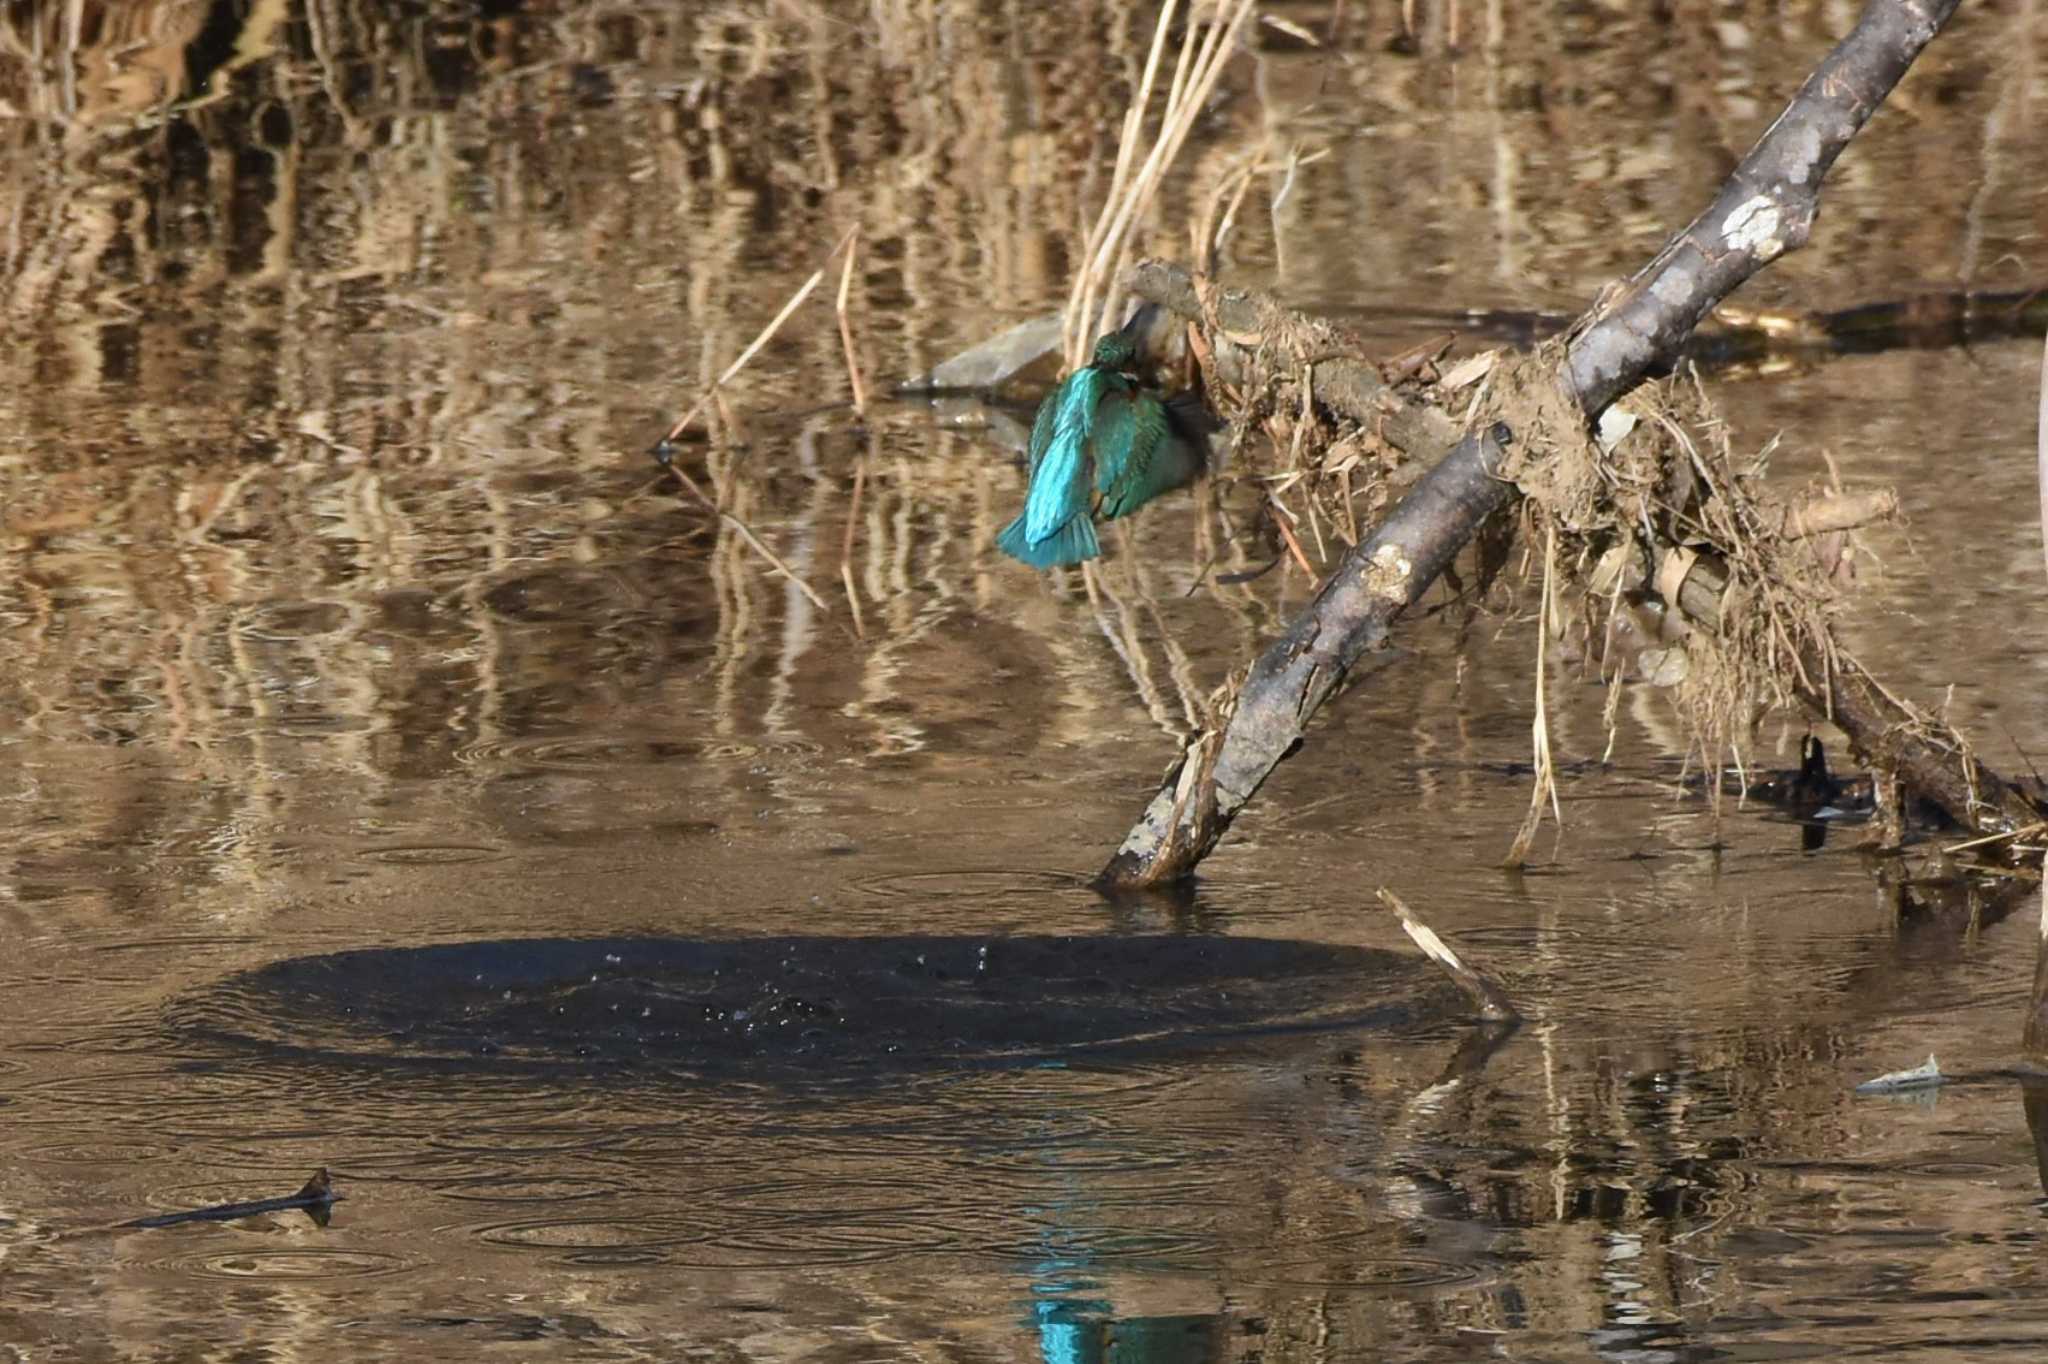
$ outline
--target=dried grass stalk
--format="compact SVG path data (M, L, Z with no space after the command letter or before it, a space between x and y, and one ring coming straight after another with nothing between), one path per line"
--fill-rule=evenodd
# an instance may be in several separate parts
M1072 284L1063 332L1063 349L1069 369L1083 363L1099 318L1107 321L1121 301L1121 278L1129 260L1134 224L1151 208L1166 174L1210 95L1246 21L1255 8L1256 0L1223 0L1206 29L1191 22L1186 26L1159 128L1141 166L1131 172L1166 38L1178 5L1170 0L1162 9L1137 96L1125 120L1110 192L1088 240L1084 266Z
M663 439L664 444L673 442L706 407L718 398L720 390L737 375L779 330L784 323L823 281L832 259L850 247L858 231L857 226L845 234L828 254L826 261L798 289L775 316L714 382L709 389L670 429ZM845 290L842 286L842 309Z

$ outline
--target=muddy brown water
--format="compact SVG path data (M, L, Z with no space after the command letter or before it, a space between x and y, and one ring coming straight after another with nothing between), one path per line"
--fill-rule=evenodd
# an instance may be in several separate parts
M2041 1188L2018 1091L1984 1083L1903 1102L1852 1098L1853 1082L1936 1055L1953 1071L2011 1060L2032 965L2033 921L1960 896L1952 914L1899 920L1849 836L1803 852L1799 827L1682 794L1683 736L1659 692L1627 689L1608 765L1599 687L1553 672L1565 826L1522 877L1495 870L1525 807L1534 639L1523 611L1431 615L1283 769L1187 898L1108 904L1087 889L1209 692L1304 596L1298 575L1200 589L1195 500L1172 498L1114 537L1099 601L1001 560L989 543L1022 494L1012 456L953 410L884 402L856 429L830 319L814 307L733 386L747 445L691 443L683 455L828 601L823 613L654 477L639 453L859 218L867 235L850 302L871 378L907 375L1061 297L1149 28L1119 9L307 3L9 11L0 24L7 335L0 400L0 1358L1105 1359L2028 1357L2048 1338ZM1236 158L1267 155L1223 254L1228 271L1408 345L1447 307L1570 311L1687 217L1851 13L1844 5L1713 10L1474 5L1424 6L1411 44L1392 6L1294 7L1236 62L1146 243L1162 251ZM1912 525L1874 535L1845 629L1888 684L1949 714L1996 764L2048 751L2040 688L2048 638L2030 456L2038 349L2002 344L1800 361L1714 381L1744 446L1782 434L1771 475L1896 483ZM2027 6L1970 6L1837 169L1813 247L1775 266L1743 302L1829 309L1925 288L2019 289L2048 275L2042 20ZM1371 900L1385 883L1507 979L1530 1021L1476 1067L1453 1001ZM324 1230L301 1216L69 1236L147 1213L286 1194L323 1165L347 1197ZM1758 760L1795 762L1799 722L1768 718ZM843 551L866 638L849 640Z

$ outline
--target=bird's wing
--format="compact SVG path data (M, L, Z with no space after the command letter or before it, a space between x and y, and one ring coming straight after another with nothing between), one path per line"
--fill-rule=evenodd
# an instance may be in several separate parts
M1194 471L1192 451L1174 435L1159 399L1145 393L1124 393L1107 396L1098 409L1095 432L1097 469L1096 486L1101 496L1099 515L1111 519L1130 514L1151 499L1187 481Z
M1035 478L1038 469L1049 449L1055 432L1058 411L1064 386L1047 394L1038 407L1030 434L1028 448L1028 475Z
M1023 517L1026 540L1034 544L1055 535L1074 515L1088 515L1090 500L1088 460L1097 407L1106 386L1117 377L1104 371L1086 367L1068 378L1048 401L1052 407L1051 432L1043 454L1035 459ZM1037 428L1046 421L1044 407L1034 425L1034 446L1037 442Z

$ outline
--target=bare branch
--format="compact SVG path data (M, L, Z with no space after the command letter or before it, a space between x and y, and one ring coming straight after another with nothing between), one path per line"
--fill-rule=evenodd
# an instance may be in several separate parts
M1251 668L1222 735L1199 735L1101 874L1114 886L1146 886L1189 876L1278 763L1298 745L1309 718L1342 684L1360 655L1383 640L1393 620L1420 596L1488 515L1512 501L1515 486L1497 477L1505 430L1467 435L1345 559L1303 612ZM1597 305L1577 330L1553 380L1582 424L1658 367L1670 365L1697 322L1759 269L1806 240L1818 211L1818 190L1825 172L1956 8L1960 0L1872 0L1853 30L1823 61L1734 172L1713 204L1628 282ZM1838 687L1869 680L1827 674Z

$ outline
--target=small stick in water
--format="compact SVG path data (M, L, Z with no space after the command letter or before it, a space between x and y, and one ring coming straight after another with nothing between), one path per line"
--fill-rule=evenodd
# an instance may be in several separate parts
M1481 1018L1488 1021L1513 1021L1521 1019L1502 987L1489 975L1464 961L1402 901L1388 889L1381 887L1377 897L1396 914L1404 930L1423 953L1444 968L1458 986L1476 1005Z
M118 1228L156 1229L191 1222L231 1221L272 1212L303 1210L317 1223L325 1225L332 1204L344 1196L334 1191L329 1171L323 1166L295 1193L290 1196L245 1202L222 1204L117 1223Z

